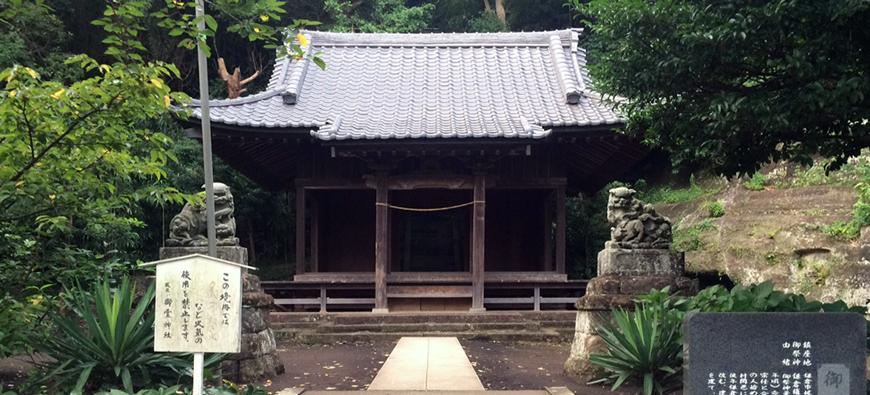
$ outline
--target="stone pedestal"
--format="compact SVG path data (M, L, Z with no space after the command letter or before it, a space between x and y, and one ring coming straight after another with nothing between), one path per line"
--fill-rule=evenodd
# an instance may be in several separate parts
M585 295L579 299L576 305L578 311L575 327L575 334L569 357L564 366L566 374L582 383L601 377L603 370L588 362L591 353L602 353L606 351L606 345L597 332L597 328L608 323L611 311L616 308L633 309L635 299L653 289L659 289L669 286L674 293L689 295L697 293L697 281L684 277L684 254L669 250L643 249L621 249L607 248L598 255L598 276L588 283Z
M277 353L277 349L274 335L269 326L269 315L273 300L271 296L263 292L259 278L255 275L245 272L243 277L241 353L235 354L228 354L220 366L223 379L241 383L250 383L260 379L273 377L284 372L284 367ZM247 250L243 247L234 246L230 247L217 247L217 254L218 258L243 264L247 264ZM207 254L207 247L165 247L160 249L160 260L194 254Z

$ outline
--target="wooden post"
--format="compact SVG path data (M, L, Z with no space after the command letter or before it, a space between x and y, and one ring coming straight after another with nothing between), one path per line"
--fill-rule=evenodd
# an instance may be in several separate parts
M565 186L560 186L556 188L556 234L555 239L556 250L555 255L556 272L562 274L566 273L566 195Z
M385 176L379 175L376 181L376 217L375 240L375 306L372 312L379 313L388 313L387 288L387 272L389 248L388 219L388 191Z
M302 187L297 187L295 200L296 206L296 235L295 239L296 257L296 273L297 275L305 273L305 260L306 256L305 251L305 189Z
M485 237L485 176L481 174L477 174L474 178L474 182L472 224L472 286L473 290L472 297L472 304L470 312L481 312L485 310L484 303Z
M543 271L554 271L553 262L553 206L555 202L555 191L550 192L544 200L543 216L544 218L543 235L544 239L543 250Z
M320 289L320 314L323 315L327 313L327 290L325 286L321 286Z
M311 217L310 232L310 257L311 263L310 268L311 272L320 272L319 263L319 244L320 234L319 230L320 214L319 201L318 203L317 194L312 194L310 199L311 203L310 212Z

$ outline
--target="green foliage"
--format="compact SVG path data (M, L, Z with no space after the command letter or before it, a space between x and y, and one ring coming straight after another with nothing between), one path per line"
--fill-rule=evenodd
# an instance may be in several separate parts
M707 232L716 229L715 218L708 218L689 226L684 226L682 222L678 223L673 230L673 246L677 251L686 252L695 251L704 247L704 243L701 237Z
M607 376L592 383L605 382L612 384L612 390L616 390L627 381L641 382L644 395L669 393L679 382L679 373L682 362L682 346L678 339L680 335L680 325L665 316L666 310L648 307L642 304L633 311L627 312L621 309L613 311L613 325L599 328L598 332L607 346L607 352L603 354L594 353L590 355L590 362L603 368L608 372Z
M597 255L605 243L610 237L610 227L606 219L606 208L609 188L616 187L618 183L611 183L594 195L570 197L566 199L566 254L568 271L570 278L591 278L596 275L597 261Z
M63 47L69 40L69 34L65 31L63 23L53 12L44 0L0 0L0 42L4 43L0 48L0 68L5 68L15 64L27 64L43 75L53 79L67 81L81 77L81 71L75 67L64 64L64 59L69 56Z
M810 166L801 166L790 171L774 172L767 174L767 178L778 188L802 187L820 185L852 186L864 180L870 180L870 149L864 149L859 156L851 158L842 166L835 170L831 169L832 159L818 159Z
M0 358L5 358L23 353L32 352L32 345L41 343L43 331L37 330L39 325L47 325L43 320L47 308L51 303L51 296L44 294L45 288L30 289L32 295L21 301L8 295L0 297L0 336Z
M870 3L858 1L820 1L814 2L778 1L756 2L671 0L667 1L605 0L571 0L591 25L590 67L598 92L621 98L616 105L628 117L627 132L644 138L650 145L666 149L675 165L702 165L722 174L752 173L768 161L789 160L808 165L815 154L833 158L835 168L870 144L870 94L870 76L855 71L870 69L870 60L861 49L870 39L870 31L862 28L870 14Z
M55 315L53 322L59 332L37 348L55 361L45 365L44 374L33 385L47 385L49 390L79 393L85 390L92 391L104 388L121 387L128 392L134 392L135 388L157 384L176 384L181 376L190 375L190 361L177 354L152 352L154 316L150 313L154 295L153 283L135 303L138 294L126 276L117 289L112 289L107 280L97 284L90 291L76 287L67 289L65 293L65 308L71 315Z
M0 71L0 78L4 83L0 99L0 219L0 270L0 287L14 293L29 285L41 285L78 279L85 280L118 267L119 253L135 245L138 236L136 231L144 225L130 209L133 202L149 200L156 202L183 201L184 197L171 187L157 187L152 183L165 177L165 165L174 158L170 149L172 142L168 137L142 126L146 121L165 113L170 99L184 100L186 95L170 92L163 79L179 75L173 66L161 63L149 63L132 67L119 63L113 65L101 64L86 56L75 56L68 61L92 76L68 85L55 81L43 80L35 70L20 65Z
M847 241L855 240L859 237L862 228L870 225L870 182L860 182L855 187L858 196L856 202L853 207L852 218L847 221L837 221L822 228L824 233L836 239Z
M706 207L708 214L711 218L717 218L721 217L725 215L725 209L724 204L720 201L707 202Z
M476 32L493 32L506 31L507 27L497 16L494 12L487 12L483 12L477 17L471 20L468 26L469 31Z
M135 393L117 389L113 389L96 393L95 395L173 395L178 394L181 388L180 386L176 386L166 387L161 386L161 387L154 389L142 389Z
M670 185L666 185L649 187L644 180L640 180L634 183L632 187L638 191L640 199L651 204L677 204L693 202L715 194L721 190L721 186L719 183L712 181L701 183L697 182L695 176L690 176L688 186L682 187L677 187Z
M755 191L759 191L764 190L765 184L765 178L763 174L759 172L755 172L748 180L744 181L742 185L745 189Z
M434 4L422 4L418 6L407 6L404 0L377 0L362 2L347 0L324 0L323 9L329 16L332 22L329 26L330 30L346 32L378 32L401 33L419 32L426 28L430 23L435 6Z

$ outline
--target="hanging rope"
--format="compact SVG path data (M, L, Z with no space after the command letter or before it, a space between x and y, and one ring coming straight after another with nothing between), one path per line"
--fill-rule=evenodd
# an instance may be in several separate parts
M470 202L449 206L444 207L430 208L414 208L410 207L398 206L380 202L375 202L376 206L383 206L388 208L395 209L403 211L420 212L431 212L444 211L470 206L477 203L485 204L485 201L470 201Z

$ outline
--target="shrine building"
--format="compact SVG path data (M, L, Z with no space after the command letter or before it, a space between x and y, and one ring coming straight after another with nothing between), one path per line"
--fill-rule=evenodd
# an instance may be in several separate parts
M428 34L368 34L307 31L310 53L319 53L327 65L324 71L308 60L279 59L264 92L236 99L210 102L214 151L217 156L266 188L295 190L296 266L287 268L287 279L266 285L279 292L275 303L322 309L358 308L378 312L434 309L472 311L506 308L567 308L577 295L560 296L559 291L577 288L566 276L566 195L596 191L627 171L648 153L642 145L615 131L624 121L593 89L586 68L585 51L578 46L578 30L538 32ZM194 101L188 134L201 139L198 102ZM300 289L315 292L303 298Z

